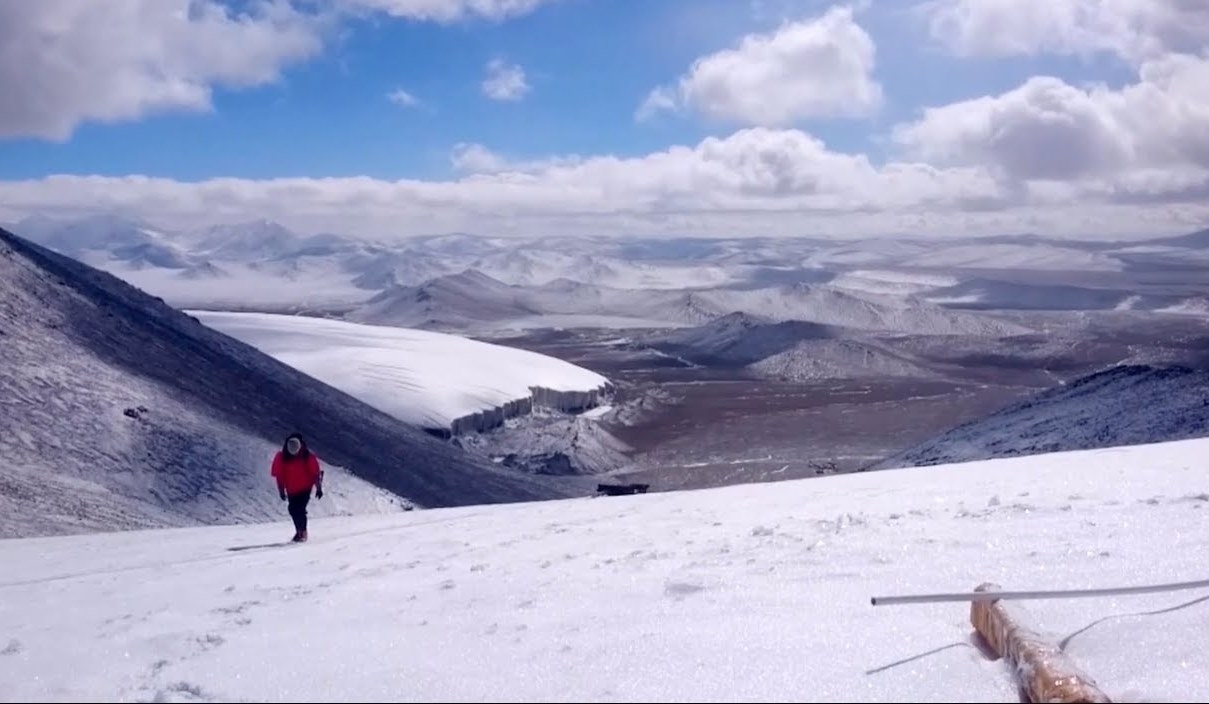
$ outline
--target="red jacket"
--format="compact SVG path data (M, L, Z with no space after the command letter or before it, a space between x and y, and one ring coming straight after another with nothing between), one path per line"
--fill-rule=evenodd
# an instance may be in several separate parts
M321 481L322 474L318 457L312 451L301 455L287 456L282 451L278 451L272 462L271 476L275 478L279 489L283 489L289 494L308 492Z

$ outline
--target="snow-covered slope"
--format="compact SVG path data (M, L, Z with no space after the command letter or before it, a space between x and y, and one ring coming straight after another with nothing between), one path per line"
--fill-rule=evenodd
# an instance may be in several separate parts
M257 221L212 226L193 234L193 248L199 254L221 260L228 261L251 262L278 258L296 251L302 246L302 238L287 228L272 221L261 220Z
M916 701L1017 702L1017 688L1006 662L990 660L976 645L966 603L871 607L871 596L966 591L985 581L1020 590L1130 586L1198 579L1209 541L1200 525L1207 510L1203 465L1209 441L1196 441L683 492L415 512L393 516L315 520L308 545L266 547L290 532L285 525L194 529L0 542L0 698L10 701ZM1202 654L1209 645L1209 589L1170 593L1024 602L1030 625L1064 644L1066 652L1115 701L1205 701L1209 694Z
M386 290L348 315L348 319L360 322L443 329L488 329L508 326L531 327L538 318L560 318L562 323L593 325L595 321L605 320L608 326L625 327L627 318L642 327L656 320L667 326L702 323L727 312L715 306L701 293L690 291L617 289L561 279L533 287L506 284L475 269L438 278L417 286L399 286Z
M922 295L925 299L938 304L970 309L1077 311L1104 310L1154 310L1178 304L1182 299L1173 296L1140 295L1125 289L1095 288L1061 284L1022 283L981 278L972 278L948 287L939 288Z
M0 488L0 536L125 527L260 520L280 515L281 506L267 477L267 461L289 431L302 431L322 458L366 481L343 481L333 472L331 509L363 510L385 503L367 482L428 507L566 495L564 490L501 470L459 451L190 318L109 275L0 231Z
M1209 436L1209 372L1179 367L1161 368L1140 365L1119 366L1077 380L1008 407L985 418L967 423L879 463L879 469L962 462L1001 457L1140 444Z
M471 267L505 283L527 286L540 286L559 279L571 278L582 283L625 289L687 289L719 286L732 282L737 275L723 267L698 264L687 266L682 264L634 262L608 256L567 253L554 249L541 249L530 246L498 252L472 262Z
M505 418L528 412L534 406L573 412L596 406L612 387L607 378L567 362L531 351L486 343L454 335L404 328L377 326L306 317L267 314L204 312L194 313L206 325L242 341L409 424L440 431L480 430L500 425Z
M1014 269L1037 270L1101 271L1121 271L1125 265L1119 260L1106 254L1073 248L1040 243L1022 244L1002 244L972 243L941 247L937 250L924 252L903 261L908 266L967 269Z
M391 286L348 315L349 320L368 323L413 327L432 326L446 328L459 328L475 322L510 319L536 313L524 299L526 289L508 285L475 270L469 270L456 274L439 277L418 286Z
M859 269L843 272L827 283L829 286L859 293L915 295L956 285L960 282L956 277L899 270L873 269L863 270Z
M740 291L720 290L701 293L717 306L730 311L741 311L778 320L798 320L868 331L907 332L914 334L1003 336L1025 332L1026 328L1016 324L986 316L947 310L929 302L916 298L839 290L826 285L797 284L772 288Z

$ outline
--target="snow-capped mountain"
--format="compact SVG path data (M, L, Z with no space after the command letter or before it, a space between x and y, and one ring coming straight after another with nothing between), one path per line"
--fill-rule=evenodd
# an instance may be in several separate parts
M314 520L309 544L274 548L286 525L220 527L0 542L0 692L10 701L641 701L1014 702L1022 698L1014 666L979 647L967 602L870 606L870 597L969 592L985 581L1012 590L1132 587L1195 580L1207 549L1205 471L1209 440L1190 441L692 491ZM1202 655L1209 643L1209 602L1200 588L1174 592L1011 602L1022 626L1043 634L1114 702L1209 701Z
M713 290L700 294L716 306L731 311L741 311L781 321L798 320L858 330L937 335L966 335L1003 336L1028 332L1028 327L988 316L948 310L918 298L840 290L824 284L794 284L753 290Z
M0 468L0 535L24 535L100 529L260 520L280 516L281 506L267 478L267 462L288 431L301 431L332 469L330 512L411 501L423 507L546 498L573 490L505 471L435 439L240 342L213 330L111 276L0 230L0 344L5 362L0 367Z
M878 463L877 469L965 462L1002 457L1143 444L1209 436L1209 372L1181 367L1158 368L1144 365L1123 365L1081 378L1000 410L985 418L965 424Z
M714 287L729 284L738 278L742 272L704 263L678 264L663 263L658 265L624 260L617 257L536 249L531 245L491 254L471 262L470 267L505 283L524 286L540 286L557 280L571 278L577 282L613 288L632 289L692 289Z
M30 217L18 224L17 233L110 272L179 307L273 312L303 310L344 313L380 296L408 297L409 291L473 270L505 285L541 290L568 282L600 289L598 305L589 307L546 301L541 293L518 293L519 310L478 314L440 309L398 311L378 317L458 328L505 322L512 327L579 325L615 326L694 325L734 311L871 330L919 330L963 334L1003 334L1002 323L989 324L997 330L976 332L971 323L917 308L933 305L951 309L1064 310L1087 304L1093 310L1129 309L1165 312L1180 310L1183 301L1163 290L1139 291L1139 277L1146 272L1191 271L1209 264L1208 254L1198 233L1134 244L1065 241L1027 235L989 238L836 240L799 238L754 238L750 239L553 237L510 239L462 233L372 242L333 232L303 234L267 220L218 225L196 230L175 230L112 215L70 220ZM860 311L865 302L916 312ZM1019 272L1050 275L1050 280L1013 277ZM480 302L491 308L499 304L485 291Z
M275 222L262 220L258 221L210 226L192 235L192 249L201 256L224 261L252 262L278 258L299 252L304 246L303 239L287 228Z
M509 286L478 271L471 270L437 278L418 286L394 286L377 295L347 316L349 320L368 323L409 327L462 328L481 322L513 319L537 313L523 299L526 289Z
M750 289L717 288L700 290L620 289L560 279L536 287L509 285L474 269L454 275L442 277L414 287L395 287L382 293L349 315L349 319L379 324L457 329L523 322L542 316L582 316L585 325L590 325L592 316L661 322L664 328L704 324L736 312L780 322L799 321L866 331L888 331L943 335L985 335L1002 336L1027 332L1029 328L1007 321L944 308L920 299L845 291L823 285L797 284Z
M630 318L640 320L653 320L664 326L701 323L724 313L697 292L672 290L643 290L615 289L560 279L535 287L509 285L476 270L470 270L435 279L421 285L388 289L348 315L349 320L378 324L445 329L479 328L528 321L545 316L583 316L584 325L592 325L592 317Z

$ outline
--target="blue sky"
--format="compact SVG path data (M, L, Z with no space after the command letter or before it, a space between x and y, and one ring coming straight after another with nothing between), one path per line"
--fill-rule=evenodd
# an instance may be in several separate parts
M1078 0L1085 12L1062 11L1077 0L864 0L855 4L802 0L268 0L115 0L101 8L68 0L0 6L0 55L17 57L0 74L0 86L17 98L0 110L0 212L20 213L55 199L4 188L64 175L163 179L167 187L234 178L254 190L270 179L367 179L373 188L406 181L411 191L461 182L470 172L513 172L618 192L598 179L643 180L658 165L650 193L625 194L626 206L647 215L656 203L681 202L697 184L669 164L691 149L700 163L683 167L727 185L753 176L773 195L808 195L821 204L853 201L852 189L886 189L858 179L900 179L902 169L922 176L918 204L940 197L928 190L965 191L955 209L1015 208L1026 191L1052 203L1103 179L1179 169L1179 189L1196 188L1202 163L1179 164L1139 157L1136 145L1156 142L1149 135L1125 134L1119 144L1103 142L1137 127L1116 99L1146 80L1145 66L1186 56L1179 70L1194 76L1204 60L1194 41L1208 11L1166 0ZM492 61L524 75L525 89L510 99L492 99L482 87ZM457 167L452 157L459 145L476 145L493 155L495 168ZM1057 165L1024 162L1071 143L1054 124L1087 145L1073 144ZM653 91L667 95L675 106L636 116ZM58 61L27 37L57 33ZM462 205L475 199L473 186L440 196ZM824 181L838 189L831 199L801 189ZM1158 87L1176 108L1189 96L1169 85ZM613 175L608 157L626 159L633 176ZM570 156L589 163L571 175L556 169ZM721 158L700 147L709 136L725 143ZM752 160L793 173L751 172ZM415 100L403 105L387 97L401 89ZM1175 8L1188 16L1157 16L1155 8ZM1183 137L1178 124L1162 140ZM760 56L761 41L777 48ZM528 194L515 207L531 207Z
M566 0L506 21L482 19L450 25L378 16L347 20L329 49L313 59L285 69L280 81L246 89L217 88L211 112L167 110L121 124L85 123L64 144L36 138L0 140L0 178L31 178L53 173L120 175L134 173L190 180L218 177L337 176L366 175L382 179L450 177L450 151L457 143L477 143L515 157L573 154L641 155L673 144L693 144L709 134L726 134L736 126L685 114L637 124L633 111L651 89L682 74L697 57L729 47L747 33L773 31L782 21L810 17L829 7L817 2L752 3L735 0ZM1074 80L1122 81L1126 67L1105 58L1090 62L1064 57L1012 57L971 62L953 60L930 46L924 23L903 3L882 3L862 10L858 19L878 43L875 76L887 90L885 110L862 120L804 119L798 122L839 152L878 152L877 132L912 117L919 108L1008 90L1033 74L1050 73ZM531 90L519 101L495 101L481 92L486 64L496 58L522 67ZM400 88L420 101L413 107L398 106L385 96Z

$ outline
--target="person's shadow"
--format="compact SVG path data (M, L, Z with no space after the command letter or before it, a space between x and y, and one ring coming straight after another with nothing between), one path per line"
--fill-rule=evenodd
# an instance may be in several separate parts
M262 544L237 546L227 548L228 551L235 552L240 552L249 550L270 548L275 547L287 546L293 543L289 541L282 542L278 542Z

